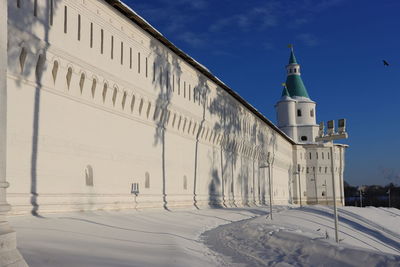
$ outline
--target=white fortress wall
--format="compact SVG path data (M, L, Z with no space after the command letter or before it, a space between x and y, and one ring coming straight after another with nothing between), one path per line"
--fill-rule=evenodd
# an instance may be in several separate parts
M78 1L54 0L52 26L50 21L48 1L39 1L35 18L33 1L21 1L19 8L15 2L9 4L8 90L7 179L11 184L7 194L13 213L44 211L133 208L192 205L243 205L264 202L268 199L268 169L258 169L264 163L267 152L273 154L272 179L275 202L283 204L289 201L292 158L292 143L219 86L105 2L90 0ZM132 183L139 183L139 193L136 198L131 192Z

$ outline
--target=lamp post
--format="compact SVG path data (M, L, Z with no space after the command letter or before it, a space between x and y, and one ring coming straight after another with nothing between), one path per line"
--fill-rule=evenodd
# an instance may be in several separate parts
M261 168L259 169L268 168L269 178L268 176L269 188L269 194L270 202L269 200L270 214L270 219L273 220L272 205L272 196L271 179L271 168L273 163L273 159L271 159L270 154L270 152L268 152L267 157L267 161L268 165L262 165L258 168Z
M319 136L314 140L317 142L326 142L330 148L331 162L332 185L333 195L334 216L335 232L335 241L339 244L338 229L338 215L336 199L335 177L334 160L334 145L333 141L341 139L347 139L348 135L345 130L346 126L346 120L341 118L338 122L338 132L335 132L335 121L331 120L327 122L328 130L326 136L324 129L324 122L320 123L319 130Z
M362 208L363 207L362 202L362 189L363 191L362 187L359 187L360 202L360 207Z
M298 180L299 196L299 204L301 208L302 206L301 189L301 178L300 180L301 167L299 163L298 166L296 173L295 171L294 174L297 175L298 175Z
M314 166L313 168L313 175L315 187L315 199L317 205L318 203L318 195L316 176L316 171Z

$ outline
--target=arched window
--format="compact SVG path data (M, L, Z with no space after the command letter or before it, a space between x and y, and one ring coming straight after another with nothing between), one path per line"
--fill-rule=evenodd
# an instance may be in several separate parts
M72 69L70 66L67 71L66 79L67 83L67 87L69 91L72 75Z
M54 84L56 81L57 75L58 73L59 65L58 61L54 61L53 66L52 72L53 80Z
M314 117L314 109L311 109L310 112L310 116L313 117Z
M103 87L102 97L103 101L103 104L105 102L107 93L108 86L106 82Z
M183 177L183 189L186 190L187 190L187 177L185 174Z
M122 105L122 109L124 109L126 101L127 95L127 94L124 90L124 92L121 104Z
M80 93L82 94L83 93L83 89L85 81L85 75L86 74L82 73L80 79L79 85L80 89Z
M45 63L45 59L44 55L40 54L42 55L39 55L38 60L36 66L35 72L36 76L36 81L39 82L41 81L42 74L43 72L43 68Z
M115 106L117 96L118 90L117 88L114 88L112 99L113 106Z
M94 98L97 85L97 80L94 78L92 82L91 92L92 94L92 98Z
M20 56L19 59L21 72L22 74L24 70L25 60L26 62L27 53L26 49L23 47L21 50Z
M148 189L150 188L150 176L148 172L146 172L145 175L145 188Z
M94 185L93 180L93 169L91 165L87 165L85 169L85 176L86 186L92 186Z
M141 115L142 110L144 102L143 98L141 98L139 106L139 115Z
M297 112L297 116L299 117L303 116L302 115L301 109L298 109Z
M130 107L132 113L133 112L135 104L135 95L132 95L131 103Z

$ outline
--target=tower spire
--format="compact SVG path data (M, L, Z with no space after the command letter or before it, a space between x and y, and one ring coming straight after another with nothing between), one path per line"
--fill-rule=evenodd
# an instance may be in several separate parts
M301 78L300 66L297 61L294 52L293 46L291 43L288 47L290 48L290 52L289 63L286 67L287 71L287 75L286 84L290 97L302 97L309 98L309 96L305 86Z
M294 54L294 48L293 44L289 44L288 47L290 48L291 52L289 60L289 64L297 64L297 62L296 58Z

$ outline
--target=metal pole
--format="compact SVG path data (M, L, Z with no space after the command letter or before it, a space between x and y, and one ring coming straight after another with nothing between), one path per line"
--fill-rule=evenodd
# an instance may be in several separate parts
M361 189L359 190L360 194L360 207L362 207L362 190Z
M271 179L271 165L272 167L271 163L268 164L269 168L268 166L269 172L269 189L270 205L270 219L273 220L272 213L272 194Z
M302 203L301 192L301 184L300 175L300 171L298 171L298 175L299 187L299 195L300 207L302 207Z
M315 168L314 166L313 170L314 174L315 189L316 204L318 204L318 198L317 185L316 176L315 171L316 173Z
M334 213L335 231L335 237L336 243L339 243L338 230L338 218L336 200L336 191L335 186L334 167L334 162L333 143L332 141L330 149L331 151L331 163L332 183L333 195Z

